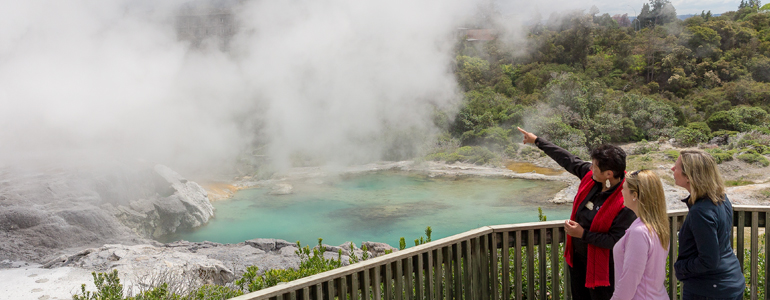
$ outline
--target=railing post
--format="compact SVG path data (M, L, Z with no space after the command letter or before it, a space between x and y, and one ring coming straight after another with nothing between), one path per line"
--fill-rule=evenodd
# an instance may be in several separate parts
M670 269L669 272L669 296L671 300L676 300L678 295L677 280L674 269L674 265L676 261L678 251L676 251L677 247L678 235L677 236L678 228L678 216L673 216L669 217L670 221L670 230L669 251L669 255L668 260Z
M451 299L451 287L453 283L452 278L451 272L452 266L452 262L451 247L447 246L442 248L442 255L444 259L445 263L444 268L444 295L445 299Z
M510 267L510 256L509 252L510 232L502 232L502 251L501 249L502 261L501 263L502 267L501 273L502 289L501 293L502 295L502 300L510 300L510 276L511 272Z
M535 291L534 287L535 283L534 276L534 234L535 230L531 229L527 231L527 276L528 284L527 295L527 299L534 299L534 291Z
M436 291L436 299L442 299L442 280L441 280L443 272L442 270L443 264L443 257L441 249L436 249L435 259L436 261L435 266L434 280L435 282L434 287Z
M521 257L522 245L522 231L518 229L515 233L514 262L515 292L516 290L515 300L522 300L523 296L522 285L522 273L521 275L522 267Z
M382 266L375 266L372 271L373 279L373 295L375 300L381 300L382 298L382 289L381 285L382 281Z
M546 245L546 237L547 229L541 228L539 231L538 256L540 267L539 265L540 288L540 299L547 300L547 268Z
M751 278L750 282L751 286L751 292L750 294L751 300L757 300L758 294L758 239L758 211L751 211L751 243L750 247L751 257L750 261L751 265L750 270Z
M491 272L491 276L492 298L494 300L499 300L499 291L498 287L499 279L499 275L498 260L499 260L497 247L498 241L498 233L494 232L493 231L490 249L491 258L490 261L492 269Z
M454 291L455 299L459 300L462 299L463 288L462 267L462 242L456 242L451 250L453 252L454 262L454 279L455 287Z
M464 277L465 287L464 285L465 293L465 300L469 300L473 299L472 268L471 247L472 249L471 242L471 238L461 243L464 244L464 249L463 253L464 257Z
M737 242L737 255L741 269L741 273L743 273L745 269L744 262L744 252L745 244L744 246L745 240L744 235L745 221L745 211L736 211L738 214Z
M415 270L417 274L416 275L416 283L415 290L417 299L421 300L425 299L424 294L424 272L425 270L423 262L423 254L418 254L417 257L416 266Z
M413 266L413 260L411 256L406 259L406 267L404 279L405 283L405 292L406 300L413 300L413 291L414 293L413 284L414 275Z
M395 266L394 265L395 273L395 292L394 292L396 300L402 300L403 298L404 292L403 259L399 259L394 262Z
M551 255L552 276L551 280L552 286L552 299L558 300L560 295L560 290L559 283L560 285L559 266L559 256L560 234L558 226L557 228L552 228Z

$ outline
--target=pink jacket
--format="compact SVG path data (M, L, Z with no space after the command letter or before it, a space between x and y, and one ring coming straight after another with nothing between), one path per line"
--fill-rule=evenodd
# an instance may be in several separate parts
M616 244L613 249L615 278L615 288L612 300L642 299L646 300L669 299L664 284L666 273L666 261L669 250L663 248L656 233L651 233L641 219L637 218L627 230L625 234Z

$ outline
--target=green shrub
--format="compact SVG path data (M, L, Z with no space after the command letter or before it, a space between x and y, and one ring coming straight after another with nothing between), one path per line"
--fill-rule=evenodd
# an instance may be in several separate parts
M725 151L718 148L713 148L715 149L707 149L706 152L707 152L713 157L718 164L720 164L726 161L732 161L733 159L734 151Z
M718 131L713 131L710 135L711 138L723 136L730 137L732 137L738 134L739 133L738 131L722 130L716 130Z
M702 132L705 136L710 137L711 133L711 129L709 128L707 123L703 122L692 122L687 125L687 128L693 129Z
M744 153L737 156L738 159L745 162L750 164L754 164L756 163L762 165L763 167L767 167L770 163L768 159L761 155L755 152L751 151Z
M682 128L677 131L674 136L675 140L681 145L687 147L695 146L700 143L707 142L709 137L701 131L687 127L686 128Z
M738 106L728 111L720 111L713 114L708 118L707 122L709 127L714 130L725 130L745 132L750 130L758 126L764 125L768 120L768 115L766 111L761 108L757 107Z
M86 291L86 284L81 284L81 295L73 295L73 300L119 300L123 299L123 287L118 276L117 270L113 270L112 272L106 273L91 272L96 288L95 292Z
M666 156L668 158L675 161L676 160L677 160L680 154L681 153L677 150L667 150L663 152Z
M648 141L643 139L643 140L638 143L637 144L635 149L634 150L633 154L641 155L642 154L647 154L655 151L659 151L660 147L659 144L655 143L648 142Z

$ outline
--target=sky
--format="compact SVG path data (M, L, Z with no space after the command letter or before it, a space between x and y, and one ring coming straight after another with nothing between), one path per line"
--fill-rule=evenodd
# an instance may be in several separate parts
M279 169L294 166L296 161L308 160L341 165L413 157L431 146L440 130L433 125L434 110L455 111L463 98L452 72L453 50L458 28L475 15L480 0L299 0L285 1L251 0L237 10L236 18L241 26L228 51L220 51L211 40L198 49L177 38L174 25L179 8L190 1L114 0L0 0L0 134L0 165L108 159L134 159L199 171L238 163L245 153L266 155L270 164ZM622 13L641 8L643 2L624 1L498 1L499 7L516 13L506 17L508 28L520 28L535 11L547 19L552 8L561 11L598 7L602 13ZM722 12L736 8L739 2L701 1L673 1L678 14L698 13L703 9Z
M501 9L512 12L521 11L520 7L525 5L524 11L540 11L546 19L553 10L583 9L587 11L593 5L597 6L602 14L607 12L611 15L628 13L631 16L638 14L641 10L643 4L649 2L634 0L593 0L571 1L548 0L534 1L521 4L524 1L496 0ZM729 11L735 11L740 3L740 0L672 0L671 3L676 9L678 15L689 14L700 14L703 10L707 11L710 10L714 13L723 13Z

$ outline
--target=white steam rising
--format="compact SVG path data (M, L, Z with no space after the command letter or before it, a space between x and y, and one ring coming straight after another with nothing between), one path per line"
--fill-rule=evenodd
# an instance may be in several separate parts
M457 28L476 8L474 0L382 1L325 0L321 1L244 1L236 13L241 27L226 54L212 47L191 51L187 42L177 40L173 18L184 1L29 1L6 2L0 12L0 99L0 165L16 161L98 158L138 158L185 168L204 168L219 164L233 163L239 152L261 142L266 143L268 156L279 166L287 166L290 156L298 152L329 161L344 163L381 159L391 151L412 147L434 130L431 121L432 106L447 107L458 101L455 81L450 69Z

